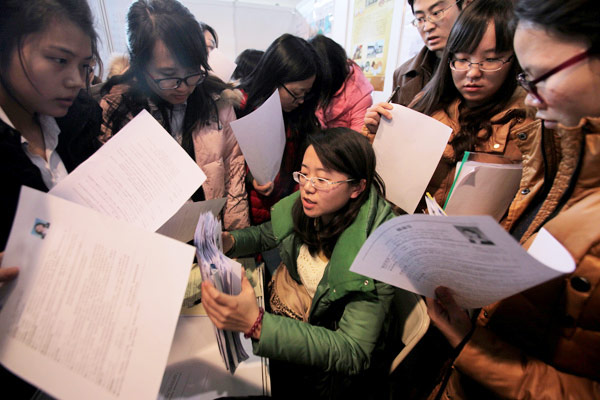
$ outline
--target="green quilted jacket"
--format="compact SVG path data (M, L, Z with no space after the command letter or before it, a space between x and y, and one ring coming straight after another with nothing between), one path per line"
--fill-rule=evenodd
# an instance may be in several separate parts
M372 353L377 345L394 293L393 287L349 271L351 264L369 234L380 225L394 216L388 203L372 187L368 199L361 208L355 220L340 236L312 301L308 323L277 315L265 314L260 339L252 344L254 353L261 356L315 367L328 371L351 375L358 374L369 368ZM298 191L275 204L272 209L272 221L263 224L232 232L236 242L229 255L238 256L247 255L278 247L283 261L294 279L300 283L296 262L301 244L293 231L292 206L299 196Z

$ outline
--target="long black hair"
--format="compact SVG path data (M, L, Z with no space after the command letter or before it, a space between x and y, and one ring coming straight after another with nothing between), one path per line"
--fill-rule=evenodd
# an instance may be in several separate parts
M3 0L0 6L0 83L13 98L15 97L10 82L7 77L7 73L14 51L21 55L23 43L26 37L32 34L44 31L50 24L58 22L62 19L70 21L82 30L90 39L93 59L102 70L102 63L98 53L98 38L93 25L93 17L87 1L77 0ZM90 83L86 80L86 85ZM22 63L23 59L19 57Z
M322 70L321 89L320 102L319 107L326 109L336 92L341 88L348 76L352 72L351 65L352 61L348 59L346 52L338 43L327 37L319 34L309 40L309 42L315 49L320 59Z
M246 106L240 113L242 117L261 105L271 96L275 89L286 83L300 81L316 76L311 90L305 98L304 102L290 112L284 112L284 120L286 127L291 133L294 140L300 138L316 129L320 125L315 115L320 91L320 68L317 54L306 40L289 34L283 34L270 45L256 67L248 77L242 80L240 87L245 90L248 95Z
M258 63L260 59L265 52L261 50L251 49L246 49L239 54L235 60L235 62L237 65L232 75L232 79L241 80L245 78L250 75Z
M147 85L146 67L153 57L153 51L157 41L162 41L182 67L192 70L210 70L203 31L200 25L188 9L176 0L139 0L132 4L127 15L130 68L122 75L113 77L104 85L103 94L109 93L113 86L124 83L130 87L123 95L123 101L105 122L115 133L129 121L129 114L136 114L143 109L149 109L149 100L157 105L162 117L162 122L166 130L171 132L169 113L173 106L161 98ZM198 85L188 99L183 126L182 146L193 159L194 157L192 134L198 125L206 125L218 118L216 103L213 97L229 86L216 77L209 75L202 84Z
M304 212L300 198L294 203L293 212L294 230L302 242L306 244L313 255L322 250L326 256L330 258L338 238L348 226L352 224L358 214L360 209L369 197L372 186L381 197L385 197L385 187L383 181L376 172L376 158L372 147L367 138L353 130L343 127L330 128L307 136L306 148L312 146L324 167L343 174L355 180L347 184L358 185L362 179L366 181L365 189L355 198L351 199L339 210L335 214L327 225L323 225L319 218L308 217Z
M494 23L496 39L496 52L505 52L513 50L514 27L512 23L513 11L512 2L504 0L486 0L473 2L461 12L450 33L447 44L440 61L439 66L431 80L422 91L422 96L412 103L410 107L425 114L430 115L439 110L445 110L455 100L461 96L453 81L449 64L455 53L472 53L478 46L490 23ZM477 142L486 142L492 133L492 127L491 118L506 108L517 88L516 77L519 71L519 64L513 59L508 73L501 87L483 104L470 108L461 103L459 121L462 130L458 131L451 143L457 159L461 159L463 152L473 150ZM523 110L517 110L504 117L502 121L495 122L502 124L515 117L514 113L525 114ZM488 134L482 136L478 134L483 128Z

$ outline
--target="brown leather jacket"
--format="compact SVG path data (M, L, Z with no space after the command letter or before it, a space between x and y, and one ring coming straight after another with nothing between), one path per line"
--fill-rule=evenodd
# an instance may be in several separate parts
M393 78L393 83L394 89L399 86L399 89L391 100L392 103L407 106L431 79L438 62L438 58L434 52L429 51L427 47L423 47L421 51L414 57L408 60L394 71Z
M541 226L545 228L567 248L577 263L576 270L571 274L556 279L484 308L480 312L473 335L455 360L450 378L442 399L484 398L539 399L600 399L600 118L583 119L578 127L560 128L555 133L546 131L556 143L557 153L551 154L551 146L545 147L546 157L550 159L560 156L553 182L549 192L521 240L527 248ZM535 158L542 156L538 148L525 156ZM540 172L524 170L524 179ZM517 202L512 204L516 215L522 212Z
M532 139L539 137L540 127L540 122L534 119L533 111L524 105L524 101L526 94L523 89L517 88L506 109L499 113L491 119L492 123L492 135L483 143L477 145L474 151L502 155L513 161L521 162L521 153L519 143L524 136ZM440 110L433 113L432 117L452 128L453 130L440 161L426 189L442 207L445 203L454 179L457 160L453 148L450 144L456 133L460 130L459 117L460 100L456 99L446 110ZM522 116L516 115L505 122L499 123L504 117L516 111L521 111Z

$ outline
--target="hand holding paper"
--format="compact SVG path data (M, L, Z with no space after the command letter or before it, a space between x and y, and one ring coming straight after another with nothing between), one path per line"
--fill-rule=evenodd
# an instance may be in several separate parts
M389 111L393 116L392 120L382 119L375 137L373 145L377 161L377 172L385 182L387 197L390 201L409 213L414 212L439 162L451 133L451 128L430 117L394 103L393 108Z

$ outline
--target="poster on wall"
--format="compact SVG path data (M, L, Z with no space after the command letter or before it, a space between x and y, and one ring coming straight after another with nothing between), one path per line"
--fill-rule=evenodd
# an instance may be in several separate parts
M309 38L318 34L328 35L331 34L334 15L335 0L306 0L299 3L296 7L297 9L305 19L309 26Z
M370 81L376 91L382 91L384 87L386 64L388 54L392 22L394 11L394 0L354 0L354 7L352 28L351 55L352 59L360 66L365 75Z

